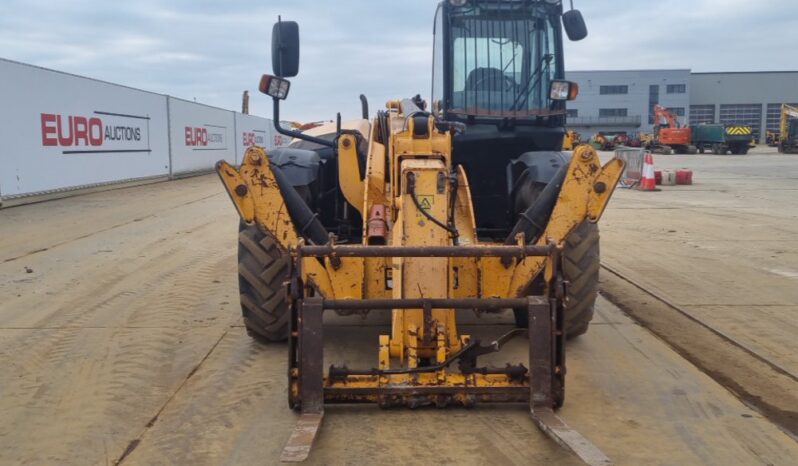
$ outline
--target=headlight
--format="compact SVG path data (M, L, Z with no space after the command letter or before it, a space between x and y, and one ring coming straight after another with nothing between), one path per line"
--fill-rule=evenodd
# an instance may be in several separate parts
M465 5L466 4L468 0L449 0L449 3L453 6L457 7L461 7Z

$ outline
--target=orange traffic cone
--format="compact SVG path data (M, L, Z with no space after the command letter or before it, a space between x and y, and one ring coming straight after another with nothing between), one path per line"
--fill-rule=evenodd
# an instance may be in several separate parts
M637 187L638 190L643 191L657 191L655 179L655 176L653 160L653 155L647 152L644 156L644 163L640 182Z

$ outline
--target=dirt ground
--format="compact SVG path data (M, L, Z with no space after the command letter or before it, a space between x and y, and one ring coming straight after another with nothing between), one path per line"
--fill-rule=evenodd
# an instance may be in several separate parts
M236 270L236 215L215 176L208 176L92 194L0 211L0 464L113 464L123 457L123 464L274 464L297 418L286 403L286 347L253 343L246 335L239 319ZM690 159L697 185L654 193L618 192L602 226L602 252L608 265L640 281L790 372L795 374L795 280L798 275L796 195L791 184L798 174L798 158L752 154L748 158L707 156ZM619 464L703 465L793 464L798 456L798 443L778 427L602 297L589 333L568 346L567 402L560 415ZM523 406L480 406L474 409L381 410L366 406L329 408L310 464L579 464L535 428ZM373 364L378 333L387 331L388 321L332 317L325 363ZM511 326L510 315L471 320L467 332L492 336ZM495 362L524 362L524 342L515 342ZM662 164L682 165L683 159L658 156Z
M655 166L659 169L693 168L694 186L663 186L661 192L642 192L618 189L602 222L602 262L647 288L666 297L692 316L734 339L741 345L762 356L794 377L798 377L798 356L795 339L798 334L798 157L777 154L774 148L756 149L745 156L715 156L655 155Z
M617 190L611 206L602 220L603 273L602 291L653 332L673 345L681 354L700 367L793 435L798 436L798 357L795 338L798 333L798 197L798 164L795 157L780 155L773 149L760 147L745 156L655 156L655 166L663 169L690 168L694 170L694 186L662 186L659 192Z

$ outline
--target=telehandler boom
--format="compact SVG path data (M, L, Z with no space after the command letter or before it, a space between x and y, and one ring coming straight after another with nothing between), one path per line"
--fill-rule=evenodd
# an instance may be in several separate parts
M304 461L322 421L326 403L376 403L381 406L471 406L478 401L528 403L532 418L544 432L589 464L611 464L605 455L555 414L565 399L565 339L585 332L592 313L598 266L596 223L606 207L624 166L619 159L602 166L596 152L587 145L578 146L572 155L561 152L565 120L565 101L576 97L577 85L563 79L562 31L575 41L587 35L581 14L552 1L449 0L440 4L436 13L434 70L431 110L420 97L391 101L371 121L365 120L300 133L283 129L279 123L280 101L288 97L289 79L298 73L298 24L280 20L273 30L273 75L264 75L259 89L273 98L276 130L297 139L291 147L267 151L258 147L249 148L239 169L221 160L216 169L240 216L239 269L242 310L248 333L261 340L289 340L288 392L290 406L302 414L282 454L282 461ZM353 368L333 364L325 371L323 313L390 312L391 332L379 336L373 367ZM518 327L488 344L458 331L456 314L470 310L489 312L512 310ZM478 357L500 351L507 341L516 337L529 339L529 359L497 367L481 365Z

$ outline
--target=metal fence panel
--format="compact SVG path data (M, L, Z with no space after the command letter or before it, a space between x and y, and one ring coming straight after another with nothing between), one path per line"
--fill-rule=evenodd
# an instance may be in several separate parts
M183 100L169 97L169 126L171 147L172 175L211 170L217 161L224 159L230 163L236 163L235 119L234 112Z
M169 171L166 96L0 59L0 76L4 77L0 90L0 131L4 136L0 151L0 186L4 199L119 181L166 175Z
M633 187L640 183L642 175L644 162L644 158L646 151L645 149L629 148L615 149L615 158L622 159L625 163L624 171L621 176L620 185L623 187Z

